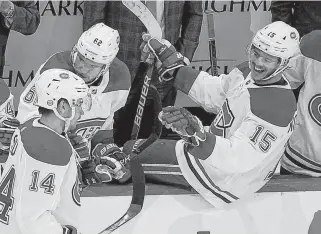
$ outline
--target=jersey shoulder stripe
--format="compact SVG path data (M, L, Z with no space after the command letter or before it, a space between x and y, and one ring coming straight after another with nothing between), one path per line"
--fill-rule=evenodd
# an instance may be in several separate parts
M114 91L123 90L129 90L131 86L131 78L129 70L126 64L120 60L116 57L112 63L109 69L109 82L107 86L103 92L105 93Z
M33 122L38 120L36 119L29 119L24 125L20 127L21 131L21 140L24 148L28 155L38 161L48 164L59 166L64 166L68 164L71 156L73 152L70 144L65 138L50 130L44 127L34 125Z
M249 63L250 62L246 61L242 63L237 66L236 68L242 72L244 79L246 79L250 72Z
M197 79L200 75L200 74L204 74L208 75L207 73L198 71L190 67L185 66L180 68L179 68L177 73L176 75L175 84L178 88L178 89L186 94L189 94L190 90L191 90L193 85Z
M321 30L315 30L311 32L310 33L303 36L300 42L300 50L301 52L304 56L317 61L321 62L321 52L320 54L321 48L321 42L320 44L321 38Z
M275 87L271 87L267 88L247 88L250 94L250 98L251 110L254 115L274 125L281 127L286 127L292 120L294 116L297 109L297 105L296 102L295 97L291 89L287 89Z
M51 69L62 69L74 72L74 69L71 63L70 56L71 51L61 51L63 52L59 52L53 55L46 61L41 70L40 73L41 74L45 71Z

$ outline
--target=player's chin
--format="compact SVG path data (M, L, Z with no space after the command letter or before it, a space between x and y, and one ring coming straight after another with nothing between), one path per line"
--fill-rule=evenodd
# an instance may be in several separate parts
M267 72L258 72L254 70L254 71L251 72L251 76L252 80L256 81L260 81L264 79L266 76L267 78Z
M95 78L91 77L86 74L81 74L83 75L79 75L81 78L82 76L82 78L85 82L87 84L92 82Z
M75 70L76 75L77 75L83 79L86 83L89 82L90 78L88 75L88 74L85 73L76 69Z

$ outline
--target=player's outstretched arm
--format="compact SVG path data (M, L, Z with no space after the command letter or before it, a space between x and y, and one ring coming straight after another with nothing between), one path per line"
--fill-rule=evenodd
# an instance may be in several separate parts
M208 73L196 70L190 67L185 66L184 59L182 55L178 52L175 49L168 41L161 42L154 38L147 37L145 46L142 46L142 60L149 57L147 56L151 53L158 59L158 71L161 81L169 80L174 78L176 87L181 91L188 95L196 102L202 106L206 111L217 113L223 104L226 98L237 85L240 82L244 80L243 74L235 68L229 75L222 75L218 77L209 75Z

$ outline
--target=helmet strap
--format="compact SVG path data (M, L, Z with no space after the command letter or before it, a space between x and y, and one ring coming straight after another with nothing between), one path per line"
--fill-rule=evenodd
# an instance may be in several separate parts
M104 66L99 73L92 81L88 82L85 83L89 86L93 84L102 76L104 76L105 73L108 72L109 68L109 66L105 65Z
M285 70L288 66L288 60L284 60L282 59L280 66L270 75L267 77L261 80L267 81L266 80L272 79L271 78L276 76Z
M65 134L68 130L69 129L71 120L74 118L75 114L75 107L70 107L72 108L72 112L71 117L67 118L61 116L58 112L56 108L54 109L53 110L53 111L57 117L63 121L64 121L65 125L64 123L64 127L63 131Z

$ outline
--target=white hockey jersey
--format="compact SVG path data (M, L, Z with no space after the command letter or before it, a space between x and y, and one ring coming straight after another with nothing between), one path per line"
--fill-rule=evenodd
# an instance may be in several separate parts
M5 118L9 117L14 118L15 116L15 112L13 102L13 96L10 91L7 85L2 78L1 80L0 78L0 127L2 127L2 122ZM4 165L7 159L7 154L3 153L0 153L0 175L1 173ZM1 143L1 138L0 141Z
M292 87L297 88L301 83L305 82L300 92L298 100L298 115L297 120L293 134L290 139L281 162L282 167L293 173L313 176L317 177L321 177L321 147L320 143L321 139L321 111L320 107L321 103L321 60L320 53L321 31L315 31L303 37L300 43L300 48L305 57L301 54L290 61L290 67L284 72Z
M95 137L95 142L97 143L104 139L112 136L112 131L103 131L104 130L113 130L113 118L115 111L116 111L125 105L131 84L131 79L127 66L117 58L115 58L108 71L103 77L100 83L91 85L90 88L93 103L90 111L84 113L84 114L78 122L76 132L90 141L96 134L99 130L103 130ZM53 68L60 68L74 72L74 68L71 64L70 57L70 51L65 51L53 55L42 65L36 74L35 77L21 94L18 109L17 119L22 123L31 118L39 114L38 112L38 108L33 104L37 97L35 91L34 85L39 75L46 70Z
M23 234L27 233L38 234L63 234L62 225L71 225L75 227L79 225L78 217L80 206L79 182L77 172L76 154L68 140L45 126L39 123L38 118L27 121L20 130L16 130L12 138L9 157L5 165L4 172L0 178L0 233L5 234Z
M222 207L240 198L256 192L271 178L282 155L287 141L292 133L296 110L295 98L289 84L285 79L279 84L264 86L255 85L249 75L248 62L231 71L228 75L222 75L218 77L214 77L204 72L193 71L188 68L181 68L177 74L176 85L207 111L216 113L220 110L207 135L207 140L201 143L199 147L186 146L182 140L176 144L176 154L182 173L187 181L208 201L216 207ZM222 82L231 78L227 94L223 91Z
M13 102L13 96L10 91L3 79L0 79L0 119L5 116L10 117L15 117L15 112Z

